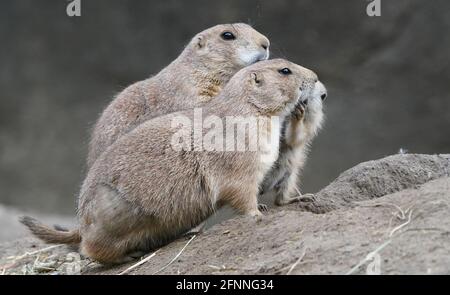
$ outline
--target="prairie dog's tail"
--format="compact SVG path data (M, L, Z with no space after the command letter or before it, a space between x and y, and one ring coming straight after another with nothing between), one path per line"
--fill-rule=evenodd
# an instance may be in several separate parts
M41 223L37 220L28 216L22 216L19 220L21 223L28 227L32 234L33 234L40 239L48 243L57 244L79 244L81 241L81 236L78 229L73 230L69 231L65 231L53 229Z

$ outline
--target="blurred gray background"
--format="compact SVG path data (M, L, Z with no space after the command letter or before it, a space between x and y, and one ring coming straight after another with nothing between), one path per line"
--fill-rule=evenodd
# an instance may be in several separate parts
M30 0L7 0L0 3L0 204L41 211L45 213L74 214L77 192L85 174L85 160L90 129L99 114L115 94L128 85L156 73L176 57L194 34L216 23L247 22L270 38L272 56L286 58L316 71L330 92L326 104L327 122L315 142L302 179L304 192L314 192L329 183L342 171L360 162L395 153L401 148L417 153L450 153L450 3L446 0L421 1L417 0L382 0L382 16L369 18L366 13L367 0L352 0L210 1L82 0L82 16L70 18L66 14L67 0L36 1Z

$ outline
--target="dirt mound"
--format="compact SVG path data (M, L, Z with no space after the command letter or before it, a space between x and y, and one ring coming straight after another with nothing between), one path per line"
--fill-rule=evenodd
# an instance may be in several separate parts
M327 213L321 214L305 212L305 208L296 204L271 210L262 218L238 217L223 222L192 238L181 238L160 249L151 259L130 271L129 274L151 274L158 272L164 274L335 274L358 273L405 274L450 274L450 220L448 216L450 201L449 155L432 156L426 155L396 155L379 160L363 163L343 173L337 180L321 191L311 203L317 208L326 208ZM93 274L118 274L133 264L107 268L81 260L82 273ZM9 255L18 255L27 251L31 245L43 246L28 238L19 242L0 245L0 252L9 251ZM64 254L72 251L57 247L46 252L44 257L59 261L50 273L61 273L68 262ZM17 259L6 268L5 273L19 272L28 264L37 263L34 257L23 264ZM334 198L326 201L335 207L319 207L317 202L325 202L325 198ZM6 258L2 263L8 263Z
M324 213L339 208L355 206L355 201L368 200L381 197L382 196L409 188L415 188L422 184L434 179L450 176L450 154L436 155L398 154L378 160L365 162L358 165L344 172L334 181L329 185L320 191L311 199L307 199L299 203L298 207L310 212L319 213Z

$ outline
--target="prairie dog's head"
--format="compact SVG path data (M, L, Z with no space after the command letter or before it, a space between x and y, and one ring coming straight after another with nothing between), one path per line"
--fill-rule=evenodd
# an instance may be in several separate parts
M224 68L237 70L261 60L266 60L269 56L269 49L270 43L267 37L258 32L249 25L243 23L223 24L214 26L199 33L194 37L188 46L202 61L208 67L208 63L215 64Z
M245 92L242 96L250 103L256 107L261 114L268 115L286 115L290 113L298 102L303 96L303 85L313 83L317 78L316 74L310 70L283 59L274 59L257 63L241 70L233 77L229 83L235 89L241 89Z

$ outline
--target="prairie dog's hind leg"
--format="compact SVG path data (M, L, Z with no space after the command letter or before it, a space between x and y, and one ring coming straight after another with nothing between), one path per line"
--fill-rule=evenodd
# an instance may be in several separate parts
M83 209L79 211L80 228L82 235L82 241L80 247L81 253L87 256L102 263L109 264L121 263L131 261L135 256L149 251L153 246L157 244L159 234L157 221L152 217L148 215L136 205L124 199L115 189L108 185L99 184L94 186L89 193L96 195L88 202L83 204Z
M262 212L259 210L258 197L258 186L244 189L242 187L230 188L225 191L220 198L222 202L227 204L240 213L245 215L252 216L263 216Z
M297 185L298 176L297 173L292 173L288 177L283 179L281 183L275 188L277 192L276 194L275 203L277 206L281 206L290 204L296 202L313 195L311 194L304 194L306 195L301 194L300 190Z
M299 176L302 169L304 167L306 154L306 146L300 146L293 150L284 153L280 156L283 161L283 166L284 176L280 180L275 186L274 189L276 197L275 198L275 204L279 206L285 205L300 201L303 198L310 196L310 194L306 195L302 195L300 190L298 186Z
M275 195L275 205L280 206L288 204L295 202L296 197L291 197L291 195L294 195L297 189L297 183L296 185L297 178L292 172L289 166L285 164L284 169L285 167L284 175L274 187ZM285 154L281 156L286 156Z

